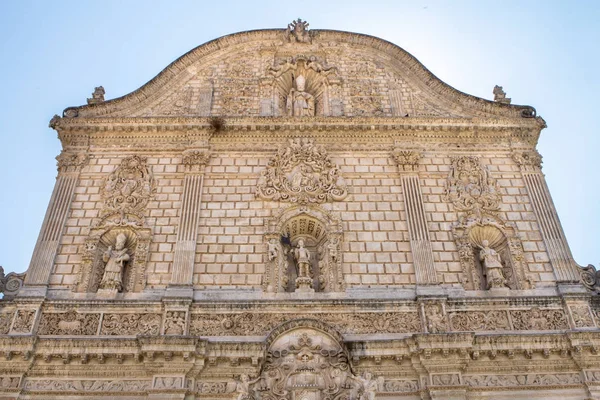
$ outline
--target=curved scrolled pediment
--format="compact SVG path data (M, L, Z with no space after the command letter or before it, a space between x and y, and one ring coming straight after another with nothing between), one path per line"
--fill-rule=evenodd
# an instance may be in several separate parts
M303 118L330 116L367 117L426 117L453 118L492 117L518 118L536 116L533 107L513 105L486 100L465 94L444 83L427 70L417 59L399 47L384 40L362 34L325 30L302 31L299 40L289 28L243 32L225 36L197 47L175 61L148 83L132 93L110 101L97 100L85 106L66 108L64 117L197 117L206 116L265 117L292 116Z

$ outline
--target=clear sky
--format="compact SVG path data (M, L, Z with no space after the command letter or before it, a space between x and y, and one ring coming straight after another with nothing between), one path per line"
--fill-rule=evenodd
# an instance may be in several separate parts
M352 0L240 1L136 1L130 0L108 1L0 1L0 77L2 93L0 97L0 188L0 264L8 271L26 271L40 229L56 176L55 157L61 150L55 131L47 127L51 117L67 107L84 104L95 86L104 85L107 99L123 96L143 85L174 60L196 46L223 35L253 29L282 28L298 17L308 21L311 29L332 29L364 33L391 41L412 54L442 80L461 91L491 100L494 84L502 85L514 104L533 105L550 126L542 132L538 148L544 157L544 171L576 261L583 265L600 262L600 175L597 158L600 148L599 98L600 94L600 1L446 1L426 0L356 1Z

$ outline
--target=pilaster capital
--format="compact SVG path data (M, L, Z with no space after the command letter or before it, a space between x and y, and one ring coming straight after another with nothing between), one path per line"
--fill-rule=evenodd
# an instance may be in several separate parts
M392 152L392 157L396 162L398 166L400 171L407 172L414 172L418 171L419 162L422 157L422 152L418 150L402 150L399 148L395 148Z
M57 168L59 173L80 172L83 167L87 164L89 160L89 156L85 153L81 152L79 153L64 151L56 157L57 163Z
M186 150L182 153L183 157L182 162L186 168L186 172L203 172L204 167L208 164L210 157L210 153L209 149L203 148L199 148L197 149L190 149Z
M542 157L537 150L514 150L511 155L513 160L518 164L522 171L533 172L540 172L542 164Z

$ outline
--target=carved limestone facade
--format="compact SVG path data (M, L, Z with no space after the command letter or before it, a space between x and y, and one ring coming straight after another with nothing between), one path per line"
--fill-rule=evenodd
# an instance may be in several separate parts
M547 187L536 146L545 123L532 106L513 105L499 86L494 91L494 101L468 96L438 80L408 52L386 41L361 34L315 29L300 18L281 28L229 34L192 50L134 93L110 101L99 86L84 106L70 107L50 121L62 144L56 184L27 273L0 273L0 399L96 399L369 400L600 399L600 273L592 265L582 268L573 260Z

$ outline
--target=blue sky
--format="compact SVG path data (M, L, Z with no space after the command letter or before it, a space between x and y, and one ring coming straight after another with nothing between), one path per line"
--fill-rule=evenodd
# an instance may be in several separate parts
M47 127L51 117L69 106L84 104L96 85L104 85L107 99L126 95L151 79L176 58L200 44L229 33L262 28L284 28L291 20L299 17L309 22L311 28L352 31L377 36L397 44L415 56L440 79L464 92L491 100L494 84L502 85L513 103L533 105L550 126L542 132L539 149L544 157L544 171L576 261L582 265L600 262L600 181L597 158L600 148L599 95L600 2L594 1L398 1L192 1L6 1L0 2L0 71L2 94L0 98L0 181L3 191L0 202L0 263L7 271L23 271L27 268L48 203L56 174L54 157L60 152L60 144L54 131Z

